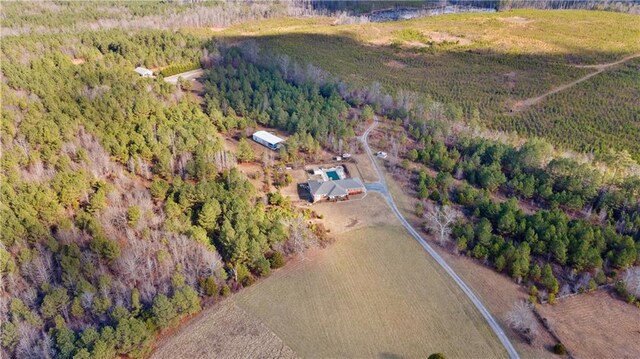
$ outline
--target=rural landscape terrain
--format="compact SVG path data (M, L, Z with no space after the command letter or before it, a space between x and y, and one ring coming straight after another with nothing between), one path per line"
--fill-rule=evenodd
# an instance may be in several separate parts
M291 1L245 2L10 2L1 4L0 75L0 358L555 358L640 358L640 3L636 1Z

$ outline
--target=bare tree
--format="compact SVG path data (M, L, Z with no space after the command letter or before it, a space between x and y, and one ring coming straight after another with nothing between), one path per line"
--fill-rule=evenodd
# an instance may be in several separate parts
M451 226L458 217L458 212L453 208L447 205L443 206L430 207L424 214L424 216L427 220L426 226L438 234L438 238L440 245L444 246L450 239Z
M315 247L318 244L315 236L307 226L302 217L298 216L291 219L287 222L289 229L289 240L287 241L286 250L289 253L297 253L305 260L304 252L308 249Z
M523 301L514 304L511 310L507 314L506 319L510 327L517 331L521 335L531 344L537 336L539 328L538 322L533 313L530 305Z
M625 285L627 292L640 300L640 267L633 267L628 269L625 273L623 280Z

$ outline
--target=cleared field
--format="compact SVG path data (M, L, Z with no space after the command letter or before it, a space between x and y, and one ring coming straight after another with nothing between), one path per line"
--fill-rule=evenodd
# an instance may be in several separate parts
M456 358L505 357L506 353L483 319L460 290L403 229L395 224L362 228L341 234L335 244L289 266L268 279L239 293L234 299L238 306L261 320L301 357L425 357L434 352L444 352L447 356Z
M296 358L295 353L287 346L272 332L260 322L237 307L232 300L227 300L202 312L174 335L163 339L150 357L156 359L205 358Z
M375 80L392 93L402 88L459 108L470 118L476 108L480 113L480 120L489 127L507 131L515 130L521 134L543 136L564 147L582 151L598 150L588 136L576 136L578 132L588 127L589 132L603 136L605 144L629 149L638 159L640 152L631 142L610 141L609 138L625 138L626 127L599 120L599 116L589 116L579 122L571 113L577 106L571 101L553 104L551 113L563 113L562 121L557 119L540 122L538 116L522 113L505 118L514 104L525 99L538 96L550 90L594 72L595 68L573 65L590 65L611 62L640 52L640 23L635 15L593 11L561 11L515 10L496 13L445 15L399 22L333 26L330 19L281 19L241 24L214 35L232 39L253 38L272 51L283 54L302 64L310 63L359 86L369 87ZM615 102L616 93L591 91L589 96L599 96L604 101ZM631 115L625 106L617 111L626 119Z
M546 305L539 307L539 312L549 321L551 328L556 331L569 351L577 358L638 358L640 354L640 311L633 306L611 297L608 293L602 291L592 294L582 295L561 300L554 306Z

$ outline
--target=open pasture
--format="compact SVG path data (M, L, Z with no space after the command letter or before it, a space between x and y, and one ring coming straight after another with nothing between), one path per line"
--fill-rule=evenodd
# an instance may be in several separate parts
M450 358L506 357L506 353L484 320L461 291L402 228L396 225L379 225L353 230L340 235L332 246L291 264L268 279L239 293L234 299L238 306L262 321L301 357L425 357L435 352L442 352Z

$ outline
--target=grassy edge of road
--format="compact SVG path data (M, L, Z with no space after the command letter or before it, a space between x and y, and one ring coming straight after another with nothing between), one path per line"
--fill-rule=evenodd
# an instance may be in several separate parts
M405 228L415 239L436 261L449 275L458 285L482 315L502 344L507 352L509 357L513 359L521 358L518 353L499 323L496 320L473 291L456 273L447 263L427 242L413 227L406 219L395 204L393 197L389 193L384 174L376 160L368 143L368 139L369 133L378 125L378 119L374 116L374 121L361 137L362 142L368 155L373 163L378 175L382 189L382 193L392 211Z

